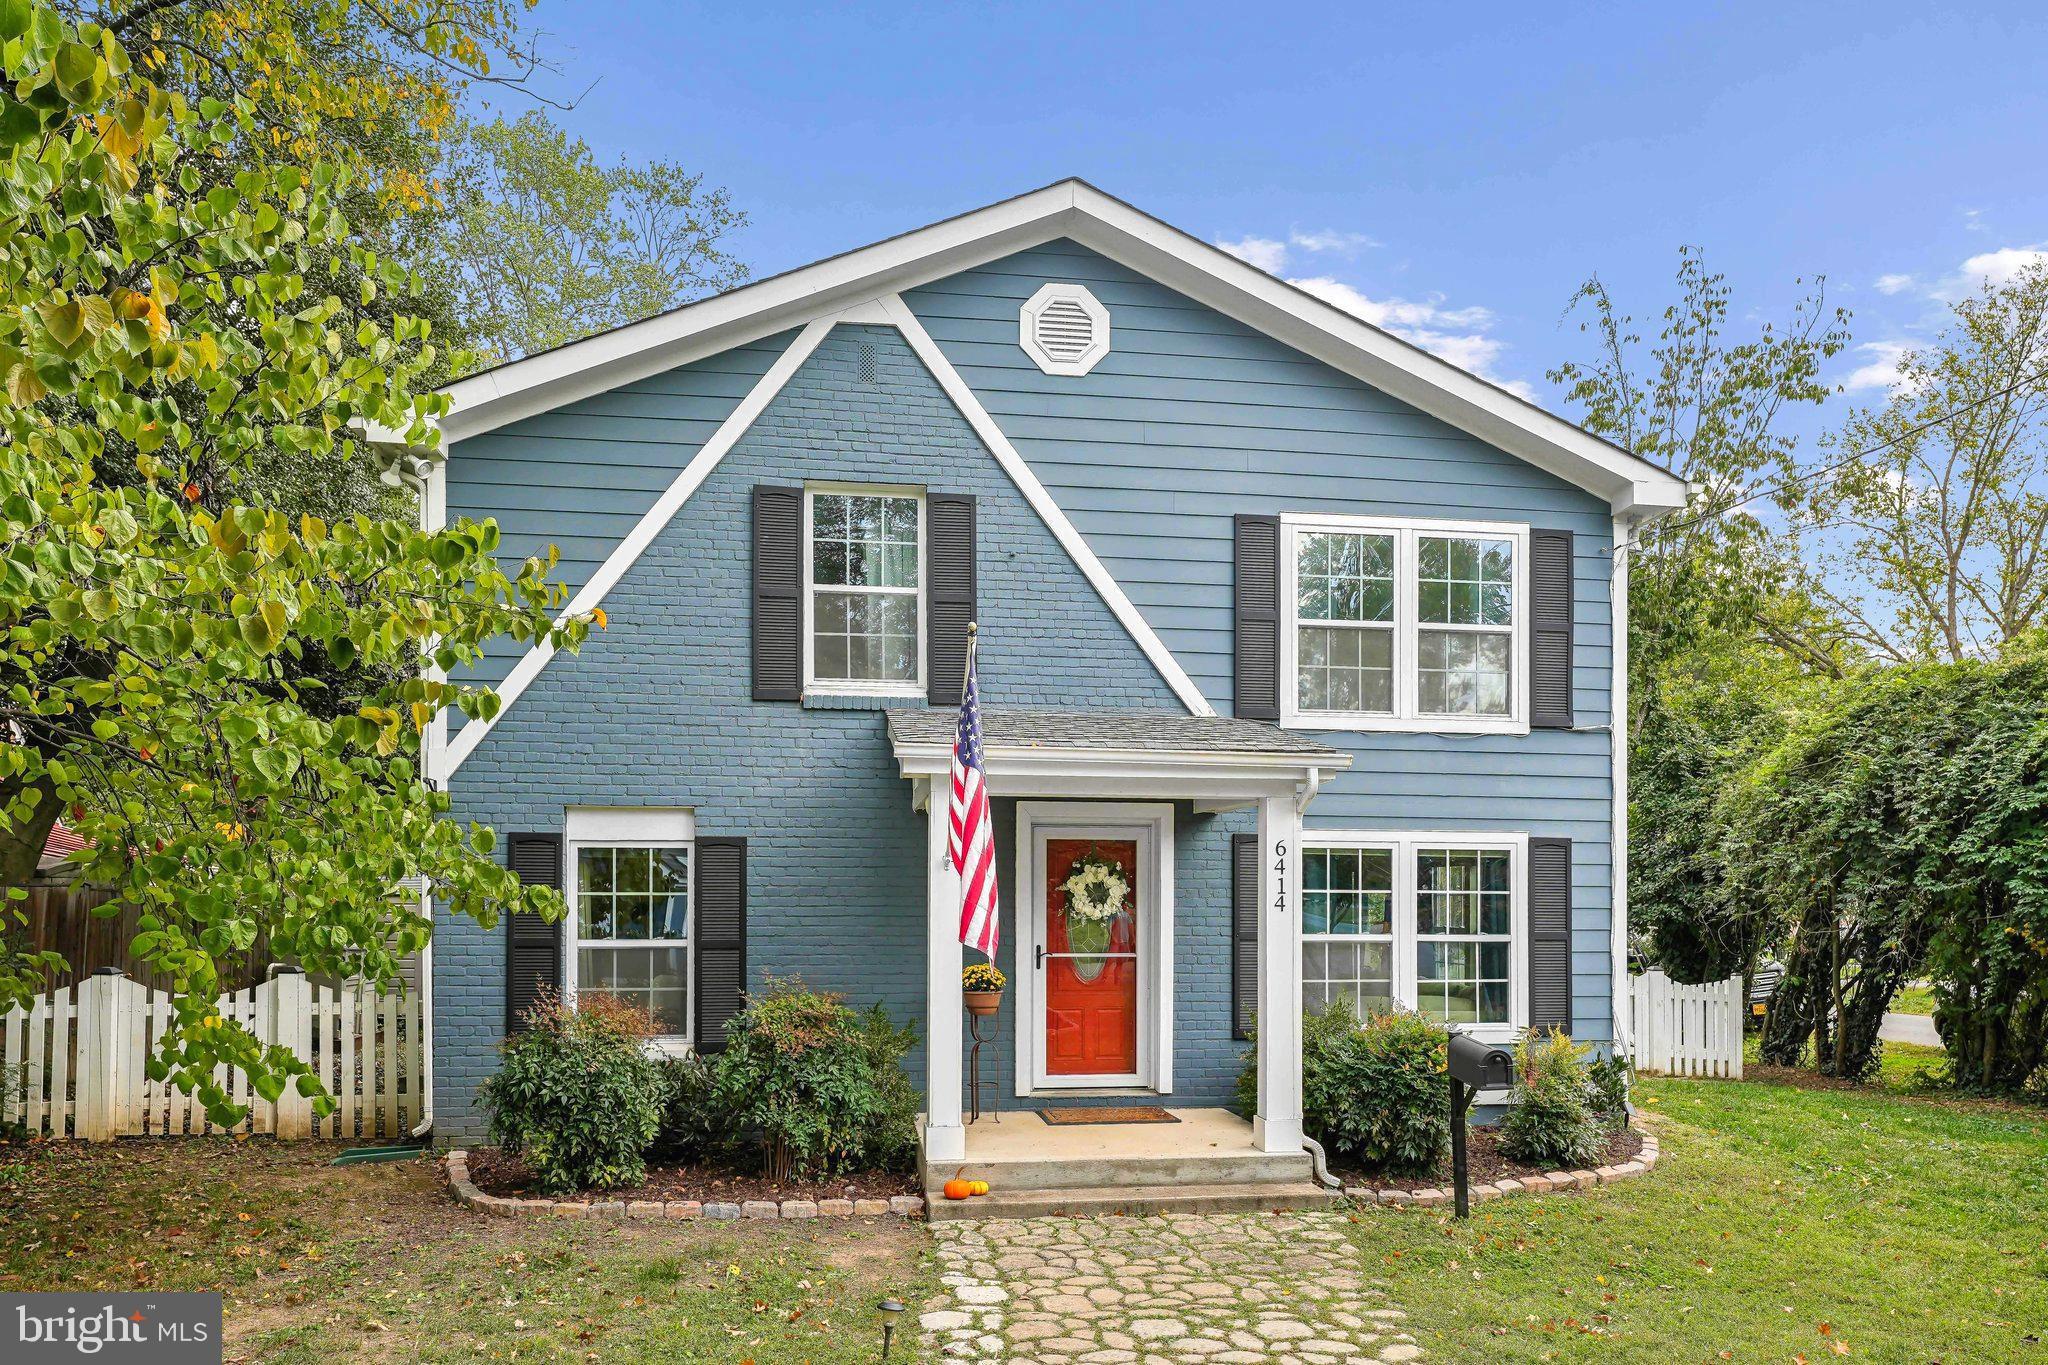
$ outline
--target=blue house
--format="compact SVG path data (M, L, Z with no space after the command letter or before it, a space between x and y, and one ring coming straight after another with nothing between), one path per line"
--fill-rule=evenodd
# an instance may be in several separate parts
M1535 1025L1614 1045L1624 980L1624 545L1634 528L1682 504L1685 486L1657 467L1079 181L1070 180L459 381L428 482L427 517L496 519L509 561L557 547L575 611L607 614L578 656L510 650L474 672L504 698L496 718L431 734L428 761L462 818L489 822L518 875L563 890L566 923L438 921L431 972L434 1121L444 1138L479 1134L478 1086L537 990L608 991L646 1006L669 1048L715 1050L746 989L789 975L919 1022L927 1159L959 1166L996 1136L972 1111L1001 1105L1013 1144L1040 1108L1148 1102L1183 1115L1184 1143L1236 1122L1244 1150L1301 1162L1300 1016L1328 1001L1397 1002L1504 1041ZM966 1087L957 880L945 857L947 776L970 623L975 623L1008 993L980 1034L978 1096ZM1255 1114L1224 1117L1255 1020L1261 1077Z

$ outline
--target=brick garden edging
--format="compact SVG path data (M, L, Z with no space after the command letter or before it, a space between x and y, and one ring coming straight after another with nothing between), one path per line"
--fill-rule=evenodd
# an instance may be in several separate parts
M450 1150L443 1164L451 1191L459 1203L499 1216L607 1217L645 1220L678 1219L736 1220L743 1219L813 1219L821 1217L923 1216L926 1204L922 1196L904 1195L883 1199L846 1199L724 1202L624 1200L567 1200L494 1196L481 1191L469 1178L466 1149Z
M1472 1185L1468 1193L1474 1204L1515 1194L1589 1189L1642 1175L1656 1165L1660 1154L1659 1139L1645 1124L1633 1119L1630 1125L1642 1138L1642 1148L1633 1158L1620 1164L1598 1166L1589 1170L1557 1171ZM1394 1206L1427 1207L1454 1203L1453 1189L1430 1187L1415 1189L1377 1188L1369 1186L1345 1186L1343 1196L1357 1202Z

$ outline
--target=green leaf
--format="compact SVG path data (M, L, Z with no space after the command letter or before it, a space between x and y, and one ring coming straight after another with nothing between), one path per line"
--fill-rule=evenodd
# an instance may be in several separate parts
M0 41L11 40L25 35L29 30L32 18L32 8L28 0L0 0Z
M85 103L95 96L103 68L101 56L90 47L80 43L67 41L59 47L53 66L59 92L74 103Z

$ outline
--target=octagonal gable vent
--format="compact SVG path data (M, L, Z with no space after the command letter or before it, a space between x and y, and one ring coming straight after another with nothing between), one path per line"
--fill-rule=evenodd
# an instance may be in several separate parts
M1020 345L1042 370L1049 374L1075 376L1088 374L1110 348L1110 320L1108 311L1083 285L1055 283L1045 285L1022 307L1020 321Z

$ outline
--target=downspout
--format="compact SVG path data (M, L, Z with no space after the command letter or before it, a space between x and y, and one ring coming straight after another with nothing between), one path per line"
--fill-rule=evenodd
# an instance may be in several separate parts
M432 933L421 951L420 970L421 1010L421 1120L409 1133L412 1138L424 1138L432 1131L434 1120L434 1001L433 940ZM413 488L418 498L420 528L431 533L445 526L445 460L428 464L407 460L397 480ZM423 767L430 786L442 782L446 735L445 711L438 711L423 736ZM421 877L419 909L432 925L433 908L430 885ZM435 644L430 639L424 647L423 654L431 661ZM431 677L439 673L430 661L425 668Z
M1633 1062L1633 1043L1628 968L1628 878L1629 798L1628 775L1629 720L1629 579L1628 546L1632 528L1631 518L1617 514L1612 520L1612 561L1610 585L1610 617L1612 621L1610 726L1612 825L1610 863L1613 879L1610 896L1613 1046L1617 1055Z
M1308 766L1305 783L1298 785L1295 805L1297 816L1301 816L1318 793L1321 783L1321 770L1315 766Z

